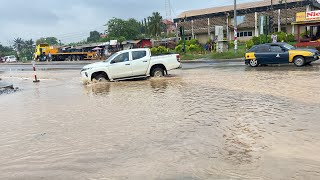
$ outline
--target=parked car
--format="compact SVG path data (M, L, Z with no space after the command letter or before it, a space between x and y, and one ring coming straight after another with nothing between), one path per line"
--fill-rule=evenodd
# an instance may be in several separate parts
M320 55L318 50L312 49L297 49L293 46L289 44L285 43L269 43L267 44L255 45L246 52L245 57L245 64L249 65L252 67L256 67L260 65L272 64L276 64L293 63L297 66L300 67L310 63L314 61L318 60Z
M144 48L140 48L138 49L133 49L121 51L114 54L104 61L91 64L84 66L81 71L81 74L84 79L91 81L94 79L99 80L107 80L111 81L118 80L130 79L146 77L152 76L153 77L161 77L165 75L169 71L175 69L181 68L180 58L180 54L173 54L157 56L151 56L151 52L150 49Z
M17 62L17 58L13 55L9 55L11 56L6 56L4 57L5 61L6 62L10 62L8 63L13 62Z

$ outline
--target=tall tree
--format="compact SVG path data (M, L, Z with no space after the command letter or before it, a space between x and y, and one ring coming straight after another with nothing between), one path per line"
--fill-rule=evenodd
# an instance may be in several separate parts
M46 40L46 38L42 38L44 37L37 39L36 41L36 45L47 43Z
M58 45L59 43L58 44L58 39L55 37L48 37L47 36L46 41L49 45Z
M44 43L48 44L52 46L54 45L58 45L59 43L58 44L58 39L55 37L48 37L44 38L42 37L37 40L36 41L36 45L42 44Z
M87 38L87 42L98 42L100 38L100 33L97 31L91 31L90 34L91 35Z
M126 39L136 39L140 33L141 31L141 26L138 21L132 18L128 20L124 20L119 18L111 18L113 19L109 20L107 24L106 24L109 37L113 37L116 39L120 37L124 37Z
M23 46L24 48L24 43L25 43L23 39L21 38L16 38L15 40L14 38L13 44L14 42L13 46L17 53L18 58L19 60L20 54L21 53Z
M163 19L159 12L153 12L152 16L150 18L149 16L150 22L149 27L151 35L154 35L152 36L157 37L161 35L161 27L163 22L162 21Z
M14 49L8 46L3 46L1 43L0 46L0 57L5 56L11 55L15 54Z
M22 52L24 56L28 59L32 59L32 54L33 56L35 42L31 39L30 40L26 40L24 44L24 46Z
M148 35L149 33L148 29L149 23L148 21L147 23L147 18L144 18L144 22L145 34Z

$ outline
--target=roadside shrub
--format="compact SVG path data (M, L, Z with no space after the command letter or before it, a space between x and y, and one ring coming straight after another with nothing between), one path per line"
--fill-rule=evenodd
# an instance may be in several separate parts
M168 49L167 48L163 46L159 46L157 49L158 54L167 54L168 53Z
M247 49L250 49L254 44L253 40L250 40L245 42L246 44Z
M190 45L198 45L199 43L197 39L192 39L189 41Z
M234 41L229 41L228 46L229 49L233 49L234 47Z
M198 45L191 44L189 47L190 52L194 53L197 52L197 53L202 51L203 50L202 46L201 46L197 44Z
M163 46L158 46L160 47L155 47L151 48L151 51L152 55L156 55L167 54L169 53L169 50Z
M178 53L182 53L182 45L180 44L181 45L177 45L175 48L175 52Z
M234 47L235 46L234 41L229 41L228 46L229 50L230 48L233 49ZM237 42L238 47L241 43L238 39Z
M254 36L251 40L253 41L254 45L256 45L260 44L260 38L256 36Z
M158 48L156 47L152 47L151 50L151 54L153 55L157 55L158 53Z
M306 31L300 34L300 35L303 39L305 36L309 36L310 32L311 31Z
M295 38L293 34L289 34L287 37L287 42L295 42Z
M186 46L186 52L189 53L190 51L190 46Z
M272 42L271 35L267 35L263 34L258 37L253 37L252 40L255 46L256 45L261 44L268 43Z
M286 35L287 37L286 33L281 31L281 32L274 33L277 35L277 41L280 42L285 42L286 40Z

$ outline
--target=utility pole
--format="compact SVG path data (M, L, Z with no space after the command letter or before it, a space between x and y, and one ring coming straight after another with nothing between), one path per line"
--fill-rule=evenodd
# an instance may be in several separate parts
M285 31L286 35L286 43L287 41L287 21L288 17L287 10L287 0L285 0L285 17L286 15L285 22L285 29L286 33Z
M237 11L236 0L234 0L234 48L236 54L237 52L237 48L238 50L237 43Z
M273 0L271 0L271 18L270 18L272 21L268 23L271 23L270 27L271 31L270 29L272 35L273 31L274 33L273 28L273 21L274 15L273 4Z

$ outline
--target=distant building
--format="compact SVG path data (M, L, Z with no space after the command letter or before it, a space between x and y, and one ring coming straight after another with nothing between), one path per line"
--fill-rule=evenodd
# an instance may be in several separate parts
M109 36L108 35L103 33L100 33L100 38L104 38Z
M166 27L167 32L165 33L170 34L175 34L176 32L176 27L174 23L175 22L173 22L169 20L166 19L162 21L164 25L165 23Z
M287 4L284 0L261 0L263 1L258 1L240 4L237 5L237 31L238 40L243 41L250 39L254 36L258 36L262 33L266 33L267 30L261 31L260 18L262 15L266 19L271 17L271 24L268 32L272 32L283 31L289 34L293 34L297 37L297 32L294 25L290 24L295 21L296 13L320 9L320 4L315 0L286 0ZM200 43L206 43L209 39L214 40L215 38L215 26L223 26L224 32L224 39L229 40L234 40L234 5L229 6L215 7L211 8L187 11L180 14L174 21L177 27L183 26L185 29L185 39L190 39L194 38L199 40ZM177 35L181 38L178 32Z

